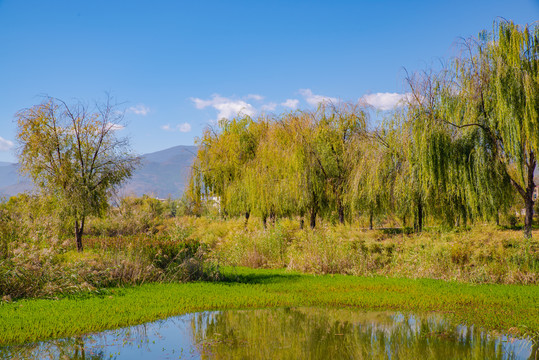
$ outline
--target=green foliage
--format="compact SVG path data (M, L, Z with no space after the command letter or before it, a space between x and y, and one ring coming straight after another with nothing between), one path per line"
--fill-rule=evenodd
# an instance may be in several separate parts
M433 70L407 77L409 92L398 109L389 114L377 128L367 125L367 113L360 107L347 104L322 104L316 111L300 111L279 115L273 119L241 117L222 121L218 130L208 129L201 140L192 178L190 196L193 204L201 204L204 197L215 196L219 198L222 217L256 214L266 222L267 217L309 216L312 228L318 218L334 221L355 220L358 215L368 219L371 228L375 219L383 223L398 218L402 226L412 225L416 231L421 231L425 222L448 227L465 227L471 222L499 220L500 216L505 216L520 200L526 208L525 233L531 236L534 181L533 177L539 143L539 30L538 26L519 26L507 21L496 23L493 33L482 32L479 38L465 41L464 50L447 68L437 72Z
M432 197L430 208L448 218L462 217L493 218L500 211L505 212L514 202L514 192L520 196L526 208L525 235L531 236L534 178L539 140L539 121L537 116L539 108L539 83L538 40L539 26L518 26L509 21L496 22L492 33L483 32L479 38L465 41L463 53L443 72L408 78L413 96L407 108L407 117L415 134L415 145L419 150L422 177L429 193L443 195Z
M334 209L338 214L340 221L344 221L345 207L345 195L348 177L354 165L356 144L364 133L366 125L366 115L360 108L348 104L337 106L325 104L312 112L298 112L286 114L272 120L265 118L253 119L244 117L221 121L219 132L207 128L200 142L200 147L193 169L189 194L194 204L202 204L204 198L218 197L223 215L241 215L253 213L265 219L269 217L310 214L314 221L318 213L330 216Z
M21 111L17 114L18 140L21 144L19 156L22 171L28 174L45 194L52 196L62 207L65 214L73 219L78 249L82 251L82 234L86 217L90 215L101 215L107 207L107 201L112 191L131 175L138 160L129 151L127 139L117 139L115 132L120 124L122 116L109 102L101 106L97 106L93 114L82 102L70 107L63 101L48 97L42 104Z
M234 186L236 182L241 182L241 175L240 170L244 164L253 158L257 143L258 124L254 123L250 117L246 116L230 120L222 119L219 124L222 132L218 134L211 128L207 129L200 140L199 149L193 168L193 172L188 192L196 205L200 208L203 197L219 196L220 204L224 212L234 211L234 203L230 207L227 192L229 186ZM245 203L245 194L242 187L237 186L238 195Z

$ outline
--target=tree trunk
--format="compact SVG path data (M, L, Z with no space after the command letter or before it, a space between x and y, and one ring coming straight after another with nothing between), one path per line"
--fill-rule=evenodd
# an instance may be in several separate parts
M535 188L534 177L534 173L536 165L536 161L534 153L530 151L529 158L529 162L527 178L527 186L524 193L522 194L524 199L526 215L525 216L525 222L524 235L527 239L532 237L533 211L533 207L534 203L533 198L533 193Z
M420 199L418 206L418 231L421 232L423 228L423 209L422 202Z
M77 336L75 339L75 353L73 358L78 359L86 359L85 355L85 348L84 341L82 338L82 336Z
M249 218L250 217L250 213L248 210L245 214L245 227L247 227Z
M75 221L75 234L76 238L77 250L78 252L82 252L83 250L82 238L84 227L84 218L82 218L80 222L80 224L78 220Z
M274 211L272 210L270 211L270 215L269 217L272 224L273 225L275 225L276 219L276 215Z
M532 236L533 213L533 204L534 204L532 196L527 196L525 200L525 208L526 212L525 219L525 225L524 234L526 238L531 238Z
M417 210L415 222L414 227L416 232L421 232L423 227L423 212L422 201L420 200L418 200L417 205Z
M462 224L465 229L467 226L468 221L468 217L467 210L465 205L461 205L462 219Z
M302 216L300 219L300 229L303 230L304 228L304 219Z
M267 217L268 216L264 215L263 214L262 219L264 229L268 228L267 227Z
M311 229L314 229L316 225L316 223L317 209L313 208L312 207L310 214L310 225Z
M534 341L532 342L532 346L531 353L529 359L539 359L539 342Z
M511 182L516 189L519 193L524 201L525 209L525 217L524 236L527 238L531 238L532 234L533 212L533 207L534 203L533 198L533 193L535 186L533 179L533 170L535 167L535 161L533 164L534 166L528 169L528 184L526 189L522 188L519 184L512 180ZM531 171L531 176L529 175Z
M339 218L339 222L342 224L344 224L345 220L344 207L340 198L337 199L338 214Z
M369 214L369 229L372 230L373 230L373 211L371 210Z

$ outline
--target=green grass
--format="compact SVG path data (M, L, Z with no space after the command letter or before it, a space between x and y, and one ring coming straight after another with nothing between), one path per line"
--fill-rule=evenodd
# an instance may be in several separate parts
M404 279L377 277L361 277L338 275L313 276L279 270L256 270L241 268L223 270L224 280L217 282L171 283L155 283L123 288L108 289L99 293L85 293L56 300L30 299L0 305L0 344L15 344L83 334L136 324L190 312L219 309L238 309L295 306L355 307L363 309L392 310L421 313L434 311L444 313L460 323L474 324L488 329L506 331L513 327L528 332L539 331L539 287L518 285L475 285L424 279Z

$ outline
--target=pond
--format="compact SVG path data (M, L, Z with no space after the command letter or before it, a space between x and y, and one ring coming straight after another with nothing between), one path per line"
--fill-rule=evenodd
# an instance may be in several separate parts
M212 311L188 314L146 324L94 334L14 347L0 347L0 359L532 359L539 358L538 347L529 341L516 339L499 334L487 333L476 327L452 324L440 315L416 315L391 312L366 312L350 309L304 308L281 308L274 309Z

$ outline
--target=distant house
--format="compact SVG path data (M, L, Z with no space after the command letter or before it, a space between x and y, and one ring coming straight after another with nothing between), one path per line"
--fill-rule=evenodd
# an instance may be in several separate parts
M539 186L536 186L534 189L532 197L533 201L536 202L539 196ZM526 214L526 208L525 210L524 208L520 210L520 214L517 210L516 215L517 216L525 216ZM533 215L536 215L535 208L533 211Z
M204 198L207 204L212 206L218 209L220 215L221 211L221 203L220 196L208 196Z

